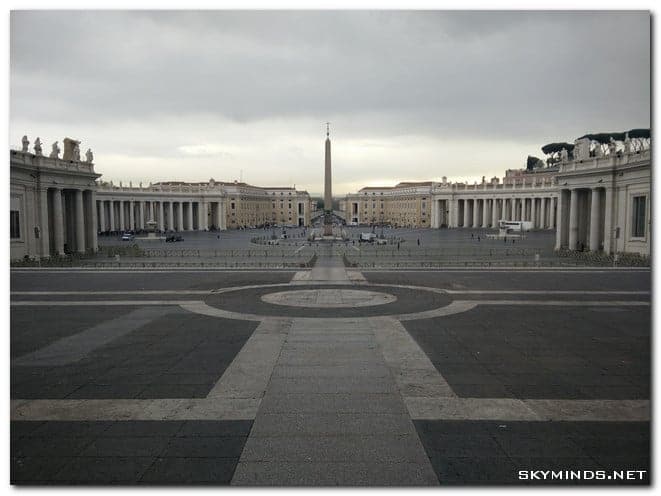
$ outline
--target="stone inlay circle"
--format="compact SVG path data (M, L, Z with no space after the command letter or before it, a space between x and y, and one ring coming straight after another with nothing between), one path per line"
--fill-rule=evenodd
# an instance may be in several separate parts
M314 308L349 308L381 305L391 303L396 301L397 297L391 294L373 291L363 290L333 288L323 289L293 290L270 293L261 296L261 300L267 303L288 306Z

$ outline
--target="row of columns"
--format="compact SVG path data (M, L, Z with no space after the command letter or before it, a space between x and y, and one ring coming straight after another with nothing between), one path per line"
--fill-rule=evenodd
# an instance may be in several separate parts
M66 253L84 253L88 251L96 252L98 248L97 240L96 209L95 192L91 190L60 188L45 188L39 190L38 219L39 223L36 230L38 234L40 256L45 257L52 255L62 255Z
M438 200L434 201L432 215L432 227L439 227L443 226L452 227L490 228L497 228L499 220L526 221L531 222L534 229L551 229L555 227L556 201L555 197L548 196L540 197L510 197L498 198Z
M577 188L560 190L558 201L558 218L555 249L583 250L611 252L613 230L612 223L613 188L597 187L599 188Z
M156 228L161 231L172 230L182 231L187 230L207 230L212 227L219 229L225 228L224 202L188 201L166 201L154 200L150 201L118 200L98 200L98 222L100 231L116 231L139 230L146 229L148 220L157 222ZM197 217L193 214L197 209Z

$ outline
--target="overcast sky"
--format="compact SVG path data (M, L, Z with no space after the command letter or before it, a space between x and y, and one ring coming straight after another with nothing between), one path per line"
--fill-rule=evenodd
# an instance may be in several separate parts
M10 142L18 149L22 135L40 136L47 154L52 142L68 136L82 141L81 149L93 148L97 170L105 180L143 182L166 180L242 180L259 185L294 185L314 193L322 192L325 122L331 121L334 194L343 194L367 185L391 185L403 180L474 180L524 166L528 154L541 156L540 146L553 141L570 141L587 132L621 131L650 125L650 18L647 12L586 12L578 13L333 11L319 12L134 12L15 11L11 13Z

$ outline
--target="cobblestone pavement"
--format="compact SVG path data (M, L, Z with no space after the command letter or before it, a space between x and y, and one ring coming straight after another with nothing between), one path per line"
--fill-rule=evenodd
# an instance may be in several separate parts
M11 479L14 484L182 484L391 486L505 484L637 484L650 482L650 273L646 270L512 270L358 271L345 268L332 249L321 248L317 265L312 270L11 270ZM529 474L548 470L580 472L581 478L544 480ZM646 471L641 478L619 479L625 471Z

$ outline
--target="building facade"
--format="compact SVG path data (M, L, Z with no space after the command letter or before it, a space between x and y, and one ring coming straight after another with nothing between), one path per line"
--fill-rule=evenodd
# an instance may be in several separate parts
M529 170L508 170L504 179L494 178L473 184L448 182L446 178L439 182L400 183L393 187L367 187L346 196L340 203L347 222L353 224L373 225L382 223L400 227L463 228L497 228L499 220L518 220L531 222L533 229L555 230L556 234L555 249L602 251L609 254L621 252L650 255L651 205L651 142L640 138L635 146L626 133L618 133L627 135L624 141L603 143L586 136L575 141L571 154L564 149L553 166Z
M156 229L163 231L219 230L258 227L266 225L309 226L312 206L308 193L291 187L260 187L238 182L219 182L211 179L207 182L160 182L146 186L117 186L110 183L99 183L98 193L99 231L120 231L145 229L148 220L156 221Z
M308 193L291 187L262 187L236 182L218 182L211 179L207 182L165 182L134 186L100 181L101 174L95 172L91 150L87 151L86 160L81 160L78 141L65 138L63 156L56 141L48 157L43 155L39 137L35 142L33 151L29 151L29 140L24 136L21 150L10 150L10 259L15 260L25 258L41 258L72 253L96 252L98 248L97 233L146 230L151 220L158 231L225 230L277 224L284 226L309 226L314 205Z
M622 149L612 146L603 151L597 146L590 151L590 143L583 139L576 142L574 157L561 163L556 177L558 186L558 218L555 249L603 251L609 253L625 252L650 255L651 217L651 149L647 146L635 150L629 143Z
M65 157L59 159L59 149L56 142L50 156L42 156L41 144L36 144L34 152L28 152L25 137L22 151L10 150L10 256L13 261L24 257L42 258L70 253L81 253L97 251L96 200L96 179L101 176L95 172L92 161L81 161L77 154L70 153L73 140L65 139Z
M364 225L387 224L397 227L418 228L431 226L431 200L432 182L402 182L393 187L364 187L358 193L347 195L340 203L340 210L345 212L345 218L348 223L354 225Z

